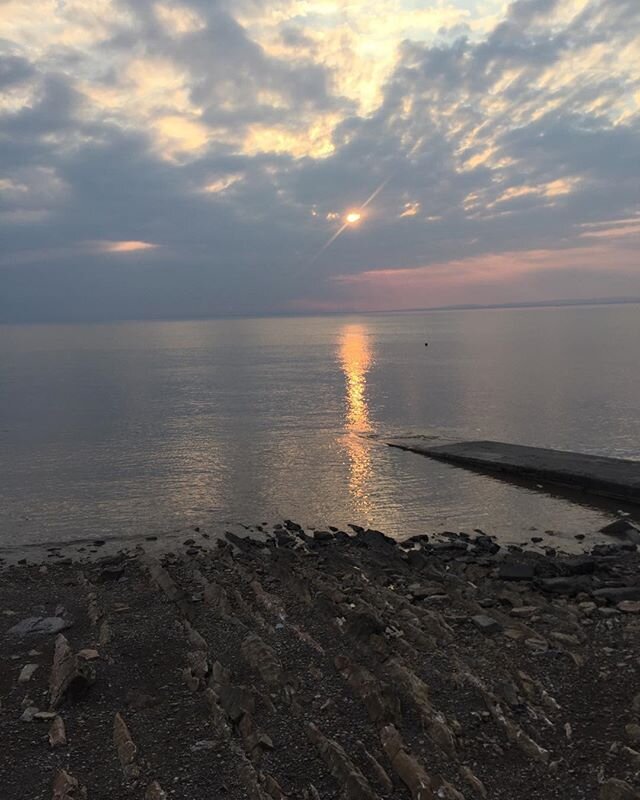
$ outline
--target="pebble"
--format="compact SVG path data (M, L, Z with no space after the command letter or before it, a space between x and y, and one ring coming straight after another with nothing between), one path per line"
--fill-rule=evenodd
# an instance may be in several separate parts
M23 666L18 678L18 683L22 684L28 682L39 667L38 663L30 663Z
M502 625L497 620L487 615L479 614L472 617L472 621L478 630L484 633L490 634L499 633L502 629Z

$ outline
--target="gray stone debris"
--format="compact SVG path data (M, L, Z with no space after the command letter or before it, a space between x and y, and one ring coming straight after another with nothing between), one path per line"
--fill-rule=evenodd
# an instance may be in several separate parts
M29 682L32 677L38 668L39 665L36 663L29 663L24 665L19 675L18 679L18 683L22 684Z
M22 636L40 634L54 634L71 627L73 621L58 617L29 617L18 623L9 629L8 633L17 636Z
M472 617L472 620L476 627L482 632L488 634L492 634L500 632L502 629L502 625L497 620L487 615L479 614Z

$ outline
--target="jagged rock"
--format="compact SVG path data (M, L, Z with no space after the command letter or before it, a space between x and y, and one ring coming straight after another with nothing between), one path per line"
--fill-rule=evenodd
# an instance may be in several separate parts
M640 792L637 791L625 781L613 778L608 780L601 786L599 794L599 800L640 800Z
M55 643L54 656L50 679L49 691L51 708L56 710L66 697L75 700L84 695L95 680L95 672L91 665L85 661L79 659L73 653L65 636L59 633Z
M282 686L282 667L275 653L260 637L255 634L250 634L243 642L241 647L243 655L252 667L257 670L264 681L271 686Z
M32 722L35 718L35 716L38 712L38 708L29 704L24 710L20 718L21 721L26 722Z
M311 742L315 745L330 771L342 789L344 796L350 800L378 800L365 777L349 758L343 748L336 742L325 737L313 723L309 723L304 727Z
M85 800L87 797L87 789L79 783L77 779L61 768L56 774L53 783L53 796L52 800Z
M380 734L383 748L392 765L394 770L402 782L406 785L410 792L413 800L433 800L434 796L431 786L431 779L422 766L406 749L400 734L394 726L390 725L382 729Z
M56 716L53 720L49 729L48 736L50 746L53 748L60 746L66 745L67 742L65 725L63 720L60 716Z
M574 576L561 576L541 579L539 582L541 589L549 593L560 594L575 595L581 592L588 591L591 586L591 581L589 577L584 575L578 575Z
M117 753L125 778L130 779L138 776L139 770L136 764L137 747L133 741L128 728L123 718L120 713L116 713L114 719L113 736L113 740Z
M483 798L487 798L487 791L481 780L474 775L470 768L466 766L462 766L460 769L462 777L471 788L473 792Z
M370 770L374 777L375 781L387 795L393 793L393 784L389 776L386 771L376 758L369 752L361 741L357 741L357 746L362 756L368 764Z

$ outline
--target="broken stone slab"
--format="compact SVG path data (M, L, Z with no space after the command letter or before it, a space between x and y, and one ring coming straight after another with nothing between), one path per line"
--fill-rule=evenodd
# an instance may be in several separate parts
M43 634L54 634L71 627L73 621L55 616L53 617L32 617L25 619L18 623L8 630L9 634L20 636Z
M18 683L22 684L30 681L39 666L37 663L30 663L23 666L19 675L18 679Z
M82 696L95 681L95 672L91 665L75 656L65 636L60 633L56 639L49 687L50 703L51 709L56 709L66 697L75 700Z
M56 716L52 722L48 733L48 737L50 745L53 748L66 745L67 741L65 725L63 720L60 716Z
M477 629L486 634L493 634L502 631L502 625L494 618L484 614L478 614L471 618Z
M53 784L53 796L52 800L86 800L87 796L87 789L79 783L71 774L62 769L56 773Z

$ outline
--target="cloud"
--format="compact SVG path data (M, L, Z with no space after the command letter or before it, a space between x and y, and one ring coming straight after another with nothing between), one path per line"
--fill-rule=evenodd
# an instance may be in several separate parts
M4 250L0 266L0 320L195 315L357 307L368 308L421 303L494 301L577 296L587 287L595 294L640 294L640 266L634 258L640 198L640 6L633 0L520 0L503 9L497 0L416 7L415 3L383 0L345 4L316 0L163 3L155 0L10 0L3 4L0 36L0 234ZM347 229L322 251L348 211L375 193L359 226Z

